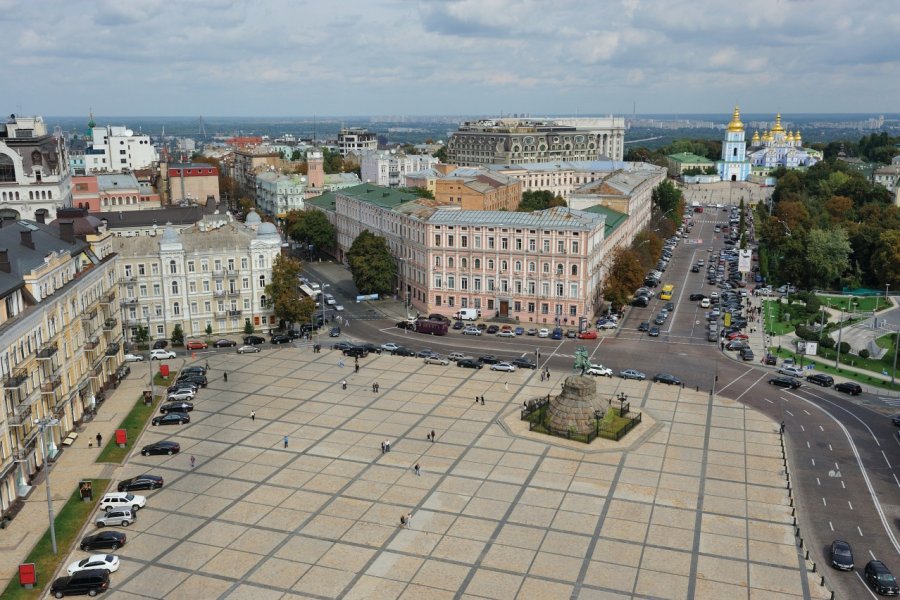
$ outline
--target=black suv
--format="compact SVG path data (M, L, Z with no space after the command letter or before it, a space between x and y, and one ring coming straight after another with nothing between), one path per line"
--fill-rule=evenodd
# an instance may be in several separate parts
M780 387L794 389L801 387L800 381L791 377L785 376L779 376L768 379L768 384L773 385Z
M457 366L462 368L466 368L481 369L483 364L473 359L462 359L457 361Z
M346 349L342 353L346 356L358 358L366 357L368 355L368 351L365 347L361 346L353 346Z
M885 595L897 595L900 590L894 577L890 571L881 561L875 560L871 560L866 565L864 571L864 579L878 594Z
M830 387L833 385L834 381L832 377L828 375L818 373L806 376L806 381L812 383L825 387Z
M57 578L53 583L50 590L52 595L57 598L61 598L65 595L81 595L86 594L93 596L108 589L109 585L109 571L106 569L87 569L68 576Z
M414 350L401 346L391 351L391 355L403 356L405 357L416 356L416 352Z
M852 395L858 395L862 393L862 389L860 385L856 383L850 382L841 382L834 385L833 389L845 393Z
M190 373L181 376L178 378L177 383L190 383L197 384L204 388L208 386L208 381L205 375L203 375L196 373Z
M285 334L277 334L271 337L271 344L286 344L291 342L290 336Z
M113 530L107 530L91 535L86 536L81 540L80 547L81 551L88 551L100 549L104 549L115 550L125 545L126 541L126 533Z
M533 370L537 368L537 364L529 358L525 357L519 357L511 361L510 363L519 368L527 368Z
M249 335L244 338L244 345L259 345L265 343L265 338L259 336Z

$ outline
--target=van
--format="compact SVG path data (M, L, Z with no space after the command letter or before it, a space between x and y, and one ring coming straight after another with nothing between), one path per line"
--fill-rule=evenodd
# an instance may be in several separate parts
M469 308L464 308L454 314L454 318L461 320L474 320L478 319L481 315L479 309Z
M83 595L85 594L93 596L108 589L109 585L109 571L106 569L87 569L76 573L70 576L61 577L56 579L51 586L50 593L55 597L60 598L66 595Z

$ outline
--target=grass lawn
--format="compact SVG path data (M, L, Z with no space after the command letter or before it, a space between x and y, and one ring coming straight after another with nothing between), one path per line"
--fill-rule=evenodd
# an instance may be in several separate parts
M778 301L768 300L764 302L763 313L765 320L765 331L771 335L786 335L794 333L797 321L795 320L791 322L775 320L778 313Z
M895 334L891 333L880 337L876 339L876 345L880 347L888 350L893 351L893 339Z
M14 577L0 596L6 600L38 599L43 593L43 589L52 583L52 577L59 567L61 562L68 554L68 550L73 544L80 530L93 511L109 484L108 479L92 479L94 498L92 502L83 502L77 487L55 518L55 528L58 552L53 555L49 527L23 562L34 563L36 568L38 583L34 590L28 590L19 585L18 576Z
M128 442L124 448L120 448L115 442L110 431L107 443L96 460L96 462L110 462L121 463L129 453L131 448L160 404L162 396L157 395L149 406L144 403L142 396L138 397L133 407L117 428L126 430Z
M819 355L813 357L809 356L803 356L803 365L814 363L816 371L844 377L865 384L884 389L896 391L900 389L900 384L891 385L890 381L844 369L834 369L835 351L819 347ZM864 368L882 374L882 369L887 368L890 374L891 368L880 361L873 359L862 359L855 355L846 356L842 354L840 365L853 363L856 368ZM789 350L782 349L780 352L773 346L768 352L782 358L792 358L796 355Z
M852 306L852 310L857 311L871 311L876 310L880 311L893 306L893 304L887 304L883 296L855 296L851 297L847 296L838 296L818 295L823 305L836 309L841 309L848 311L848 306Z

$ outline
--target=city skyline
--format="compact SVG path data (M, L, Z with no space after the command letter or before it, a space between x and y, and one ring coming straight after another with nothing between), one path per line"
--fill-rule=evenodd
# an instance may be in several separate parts
M722 7L711 2L629 0L591 5L565 0L549 5L534 1L511 3L499 0L428 2L389 0L327 4L273 0L253 5L224 0L207 0L181 6L154 0L133 5L110 1L35 4L12 0L0 0L0 32L12 42L1 70L7 83L6 112L58 115L87 114L162 116L200 114L211 116L366 115L632 114L719 114L738 104L751 113L891 113L890 98L900 96L900 66L892 34L900 20L900 8L886 0L875 0L862 12L845 0L815 2L766 0L752 5ZM66 18L49 21L45 15L64 12Z

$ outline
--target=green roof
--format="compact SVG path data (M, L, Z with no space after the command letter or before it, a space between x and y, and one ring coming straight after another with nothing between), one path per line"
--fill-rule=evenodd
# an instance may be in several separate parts
M305 203L313 205L323 210L330 212L335 212L335 192L327 192L320 195L305 200Z
M603 215L606 217L605 226L605 237L608 237L612 233L627 220L628 215L602 205L595 205L583 210L587 212Z
M705 164L712 165L713 161L704 157L688 152L682 152L684 153L679 153L668 155L667 158L683 163L692 164Z

